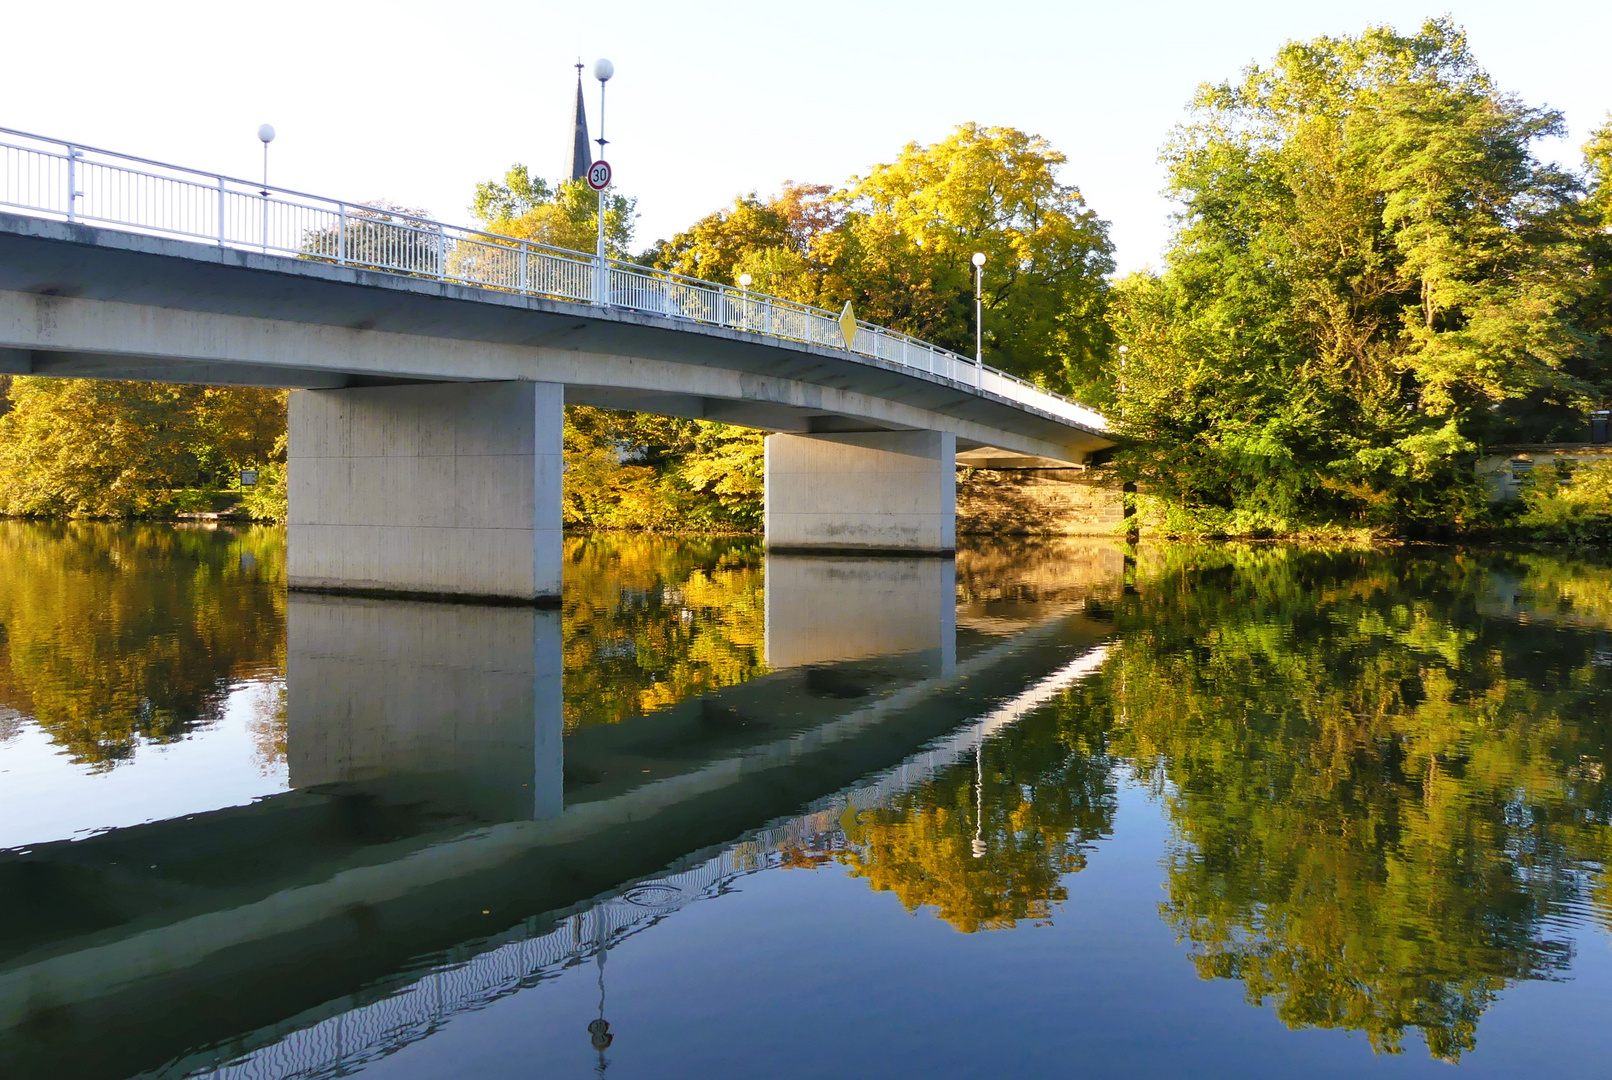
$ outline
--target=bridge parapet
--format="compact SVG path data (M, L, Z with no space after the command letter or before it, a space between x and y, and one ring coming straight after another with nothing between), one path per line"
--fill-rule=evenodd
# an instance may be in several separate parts
M1103 416L1077 402L930 343L860 320L842 325L840 315L820 308L613 259L602 268L594 257L525 240L436 221L391 209L324 197L0 128L0 205L46 217L93 224L144 234L427 278L468 286L619 308L831 348L933 374L1097 432L1108 430Z

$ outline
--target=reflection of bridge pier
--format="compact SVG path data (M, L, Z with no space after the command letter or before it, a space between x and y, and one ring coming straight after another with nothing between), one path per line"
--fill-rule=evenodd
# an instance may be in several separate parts
M956 606L955 563L951 558L835 557L770 553L766 561L766 662L773 670L896 654L920 654L936 675L949 674L956 666Z
M480 606L291 594L288 607L288 761L291 786L302 789L332 785L361 786L393 799L423 798L491 822L558 816L562 808L562 700L559 613L522 606Z

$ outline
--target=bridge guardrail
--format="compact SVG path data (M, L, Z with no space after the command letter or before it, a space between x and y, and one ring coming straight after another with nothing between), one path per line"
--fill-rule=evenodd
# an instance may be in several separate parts
M860 321L848 343L835 313L792 301L612 259L602 276L595 257L522 239L439 222L383 206L346 202L0 128L0 207L146 234L318 260L506 291L623 308L839 349L935 374L1098 431L1107 430L1105 418L1078 402L909 335Z

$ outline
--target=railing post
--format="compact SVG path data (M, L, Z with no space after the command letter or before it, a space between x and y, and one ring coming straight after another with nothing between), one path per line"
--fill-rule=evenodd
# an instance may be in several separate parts
M77 186L77 169L78 151L73 145L68 145L67 166L67 220L73 223L76 219L76 204L78 195Z
M528 264L529 246L523 242L519 250L518 288L523 295L529 291L528 280Z
M226 228L227 200L225 178L218 176L217 241L219 247L223 248L226 243Z
M438 241L437 248L438 274L439 280L447 280L447 239L444 227L438 223L436 230Z
M338 213L339 229L337 251L338 265L346 265L347 259L347 250L346 238L348 226L346 203L338 203Z

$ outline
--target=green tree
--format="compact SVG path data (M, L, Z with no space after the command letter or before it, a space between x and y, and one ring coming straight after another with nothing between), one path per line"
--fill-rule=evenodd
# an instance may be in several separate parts
M1058 179L1066 158L1043 139L1014 129L968 123L933 145L908 144L893 163L879 165L844 188L790 184L770 200L751 194L650 250L658 267L729 283L748 271L757 290L835 310L848 301L860 317L970 355L974 352L973 253L987 254L985 282L985 358L989 363L1058 389L1092 392L1103 381L1111 334L1105 321L1106 275L1114 269L1107 224L1087 207L1078 189Z
M515 164L506 173L503 179L479 182L470 209L490 232L591 255L597 248L599 197L583 180L571 180L552 186L542 179L531 176L525 165ZM607 253L613 258L628 259L636 214L636 199L611 192L605 199L605 240Z
M1586 360L1583 377L1595 386L1602 409L1612 402L1612 114L1606 121L1593 132L1584 149L1586 184L1586 196L1583 203L1592 278L1577 311L1578 322L1585 331L1596 336L1598 347Z
M1240 82L1203 87L1166 151L1171 190L1183 205L1165 274L1128 279L1116 296L1115 328L1128 347L1117 419L1133 445L1125 467L1163 500L1186 509L1200 508L1237 528L1289 527L1321 519L1408 527L1470 522L1478 505L1463 455L1516 427L1517 405L1577 410L1594 395L1581 363L1593 343L1573 318L1586 284L1576 178L1533 157L1532 144L1561 130L1561 116L1500 91L1473 58L1464 34L1447 20L1433 20L1410 36L1375 27L1361 35L1288 43L1269 67L1251 67Z
M849 211L831 249L839 291L867 318L969 355L974 350L972 254L985 253L985 349L989 363L1054 388L1086 393L1101 382L1110 348L1105 320L1106 276L1114 269L1107 224L1088 208L1078 189L1058 180L1066 157L1041 138L1015 129L966 123L933 145L908 144L894 163L877 166L842 194Z
M173 489L230 487L239 468L284 458L285 391L33 377L17 377L11 386L12 409L0 417L0 513L25 516L116 517L158 513L170 508Z
M786 183L779 194L764 200L754 193L736 199L733 205L702 218L686 230L651 247L644 257L651 265L677 273L736 286L742 273L751 273L755 291L807 304L833 304L833 298L821 294L827 269L824 250L826 239L845 222L844 205L828 185Z
M564 478L563 517L567 526L668 531L753 531L760 528L762 517L763 434L721 423L614 411L582 406L567 406L563 444L568 467Z

